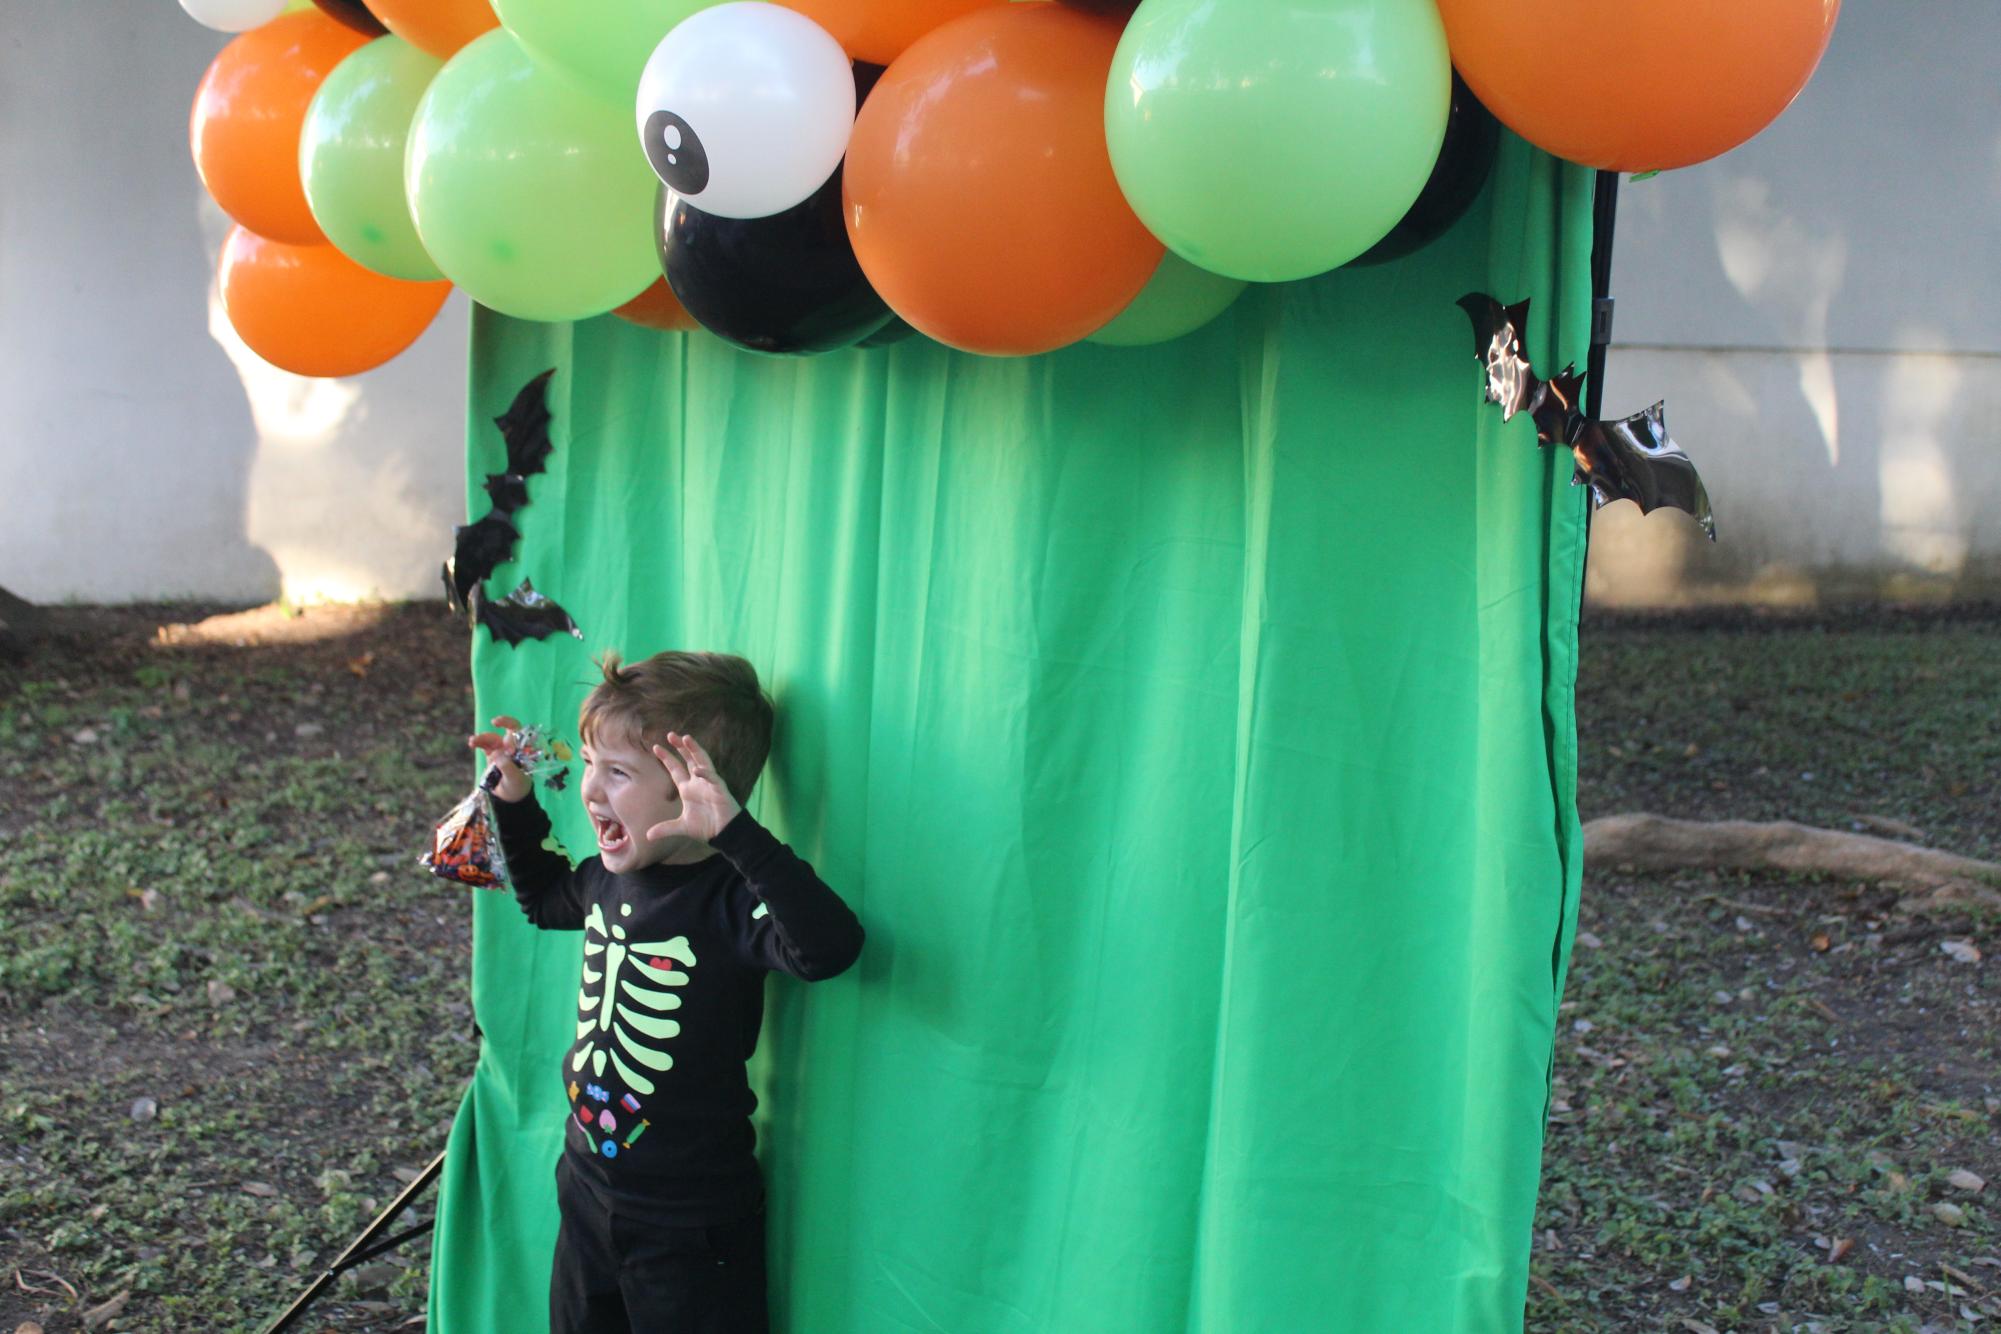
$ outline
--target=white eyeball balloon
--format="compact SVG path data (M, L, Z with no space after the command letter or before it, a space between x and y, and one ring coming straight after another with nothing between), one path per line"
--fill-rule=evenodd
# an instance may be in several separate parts
M258 27L275 19L285 8L286 0L180 0L181 6L188 15L209 28L226 32L241 32Z
M846 150L856 114L856 89L851 62L836 40L813 21L792 10L758 0L741 0L698 11L671 30L655 49L642 74L635 110L642 147L659 178L696 210L729 218L758 218L780 213L806 200L836 171Z

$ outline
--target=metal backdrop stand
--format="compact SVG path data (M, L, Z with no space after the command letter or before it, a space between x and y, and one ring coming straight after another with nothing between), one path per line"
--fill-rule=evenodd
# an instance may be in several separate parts
M1593 298L1591 336L1588 354L1584 412L1587 417L1598 418L1601 414L1607 348L1611 340L1614 301L1610 295L1613 244L1620 173L1600 170L1595 175L1591 264Z
M318 1297L331 1287L346 1270L415 1238L429 1235L434 1224L426 1222L378 1241L378 1237L390 1227L416 1196L433 1182L439 1174L446 1155L441 1151L422 1172L397 1196L335 1261L266 1329L265 1334L278 1334L292 1325Z

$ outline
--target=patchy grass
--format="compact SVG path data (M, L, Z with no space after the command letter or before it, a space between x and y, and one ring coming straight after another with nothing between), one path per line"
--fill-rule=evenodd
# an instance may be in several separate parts
M1635 876L1589 867L1559 1041L1527 1326L1533 1331L1935 1331L1976 1329L2001 1310L2001 991L1994 974L2001 934L1991 917L1899 915L1896 895L1863 885L1775 876ZM1992 858L2001 832L1994 775L2001 770L2001 617L1963 612L1944 622L1908 617L1762 621L1746 617L1588 623L1580 691L1582 813L1643 809L1686 818L1790 818L1834 828L1909 829L1934 845Z
M262 1328L439 1149L472 1064L465 893L413 868L413 839L467 787L472 770L454 746L468 719L463 633L431 609L229 618L160 642L144 612L57 612L61 632L0 680L0 936L0 1234L9 1261L0 1276L0 1329L31 1318L51 1332L81 1328L83 1312L129 1293L108 1329L180 1331ZM424 1309L422 1247L351 1276L315 1307L308 1330L390 1329Z
M129 1293L103 1330L168 1331L261 1329L437 1150L470 1069L467 893L413 869L415 842L464 790L472 772L456 745L470 717L463 632L432 609L276 610L203 620L188 609L57 612L58 634L0 680L0 1249L0 1331L32 1319L54 1334L81 1329L84 1311ZM1994 975L2001 931L1986 919L1900 916L1894 896L1868 886L1767 877L1634 877L1592 867L1563 1017L1527 1324L1539 1334L1782 1330L1848 1332L1980 1329L2001 1314L2001 1026ZM2001 615L1972 611L1941 620L1897 616L1800 621L1596 619L1587 625L1580 696L1584 814L1640 809L1693 818L1792 818L1835 827L1898 821L1940 847L1995 858L2001 846ZM421 1246L343 1281L301 1329L403 1329L424 1306ZM161 620L198 623L159 639Z
M1845 612L1810 618L1715 612L1673 618L1603 617L1586 620L1579 685L1581 806L1584 817L1638 809L1693 819L1790 819L1829 828L1888 833L1990 860L2001 859L2001 613L2001 606L1929 611ZM1871 825L1884 820L1913 827L1909 833Z

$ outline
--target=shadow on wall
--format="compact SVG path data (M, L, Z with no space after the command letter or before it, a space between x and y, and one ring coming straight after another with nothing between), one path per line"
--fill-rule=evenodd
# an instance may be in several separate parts
M455 296L419 342L387 366L357 378L319 379L297 376L266 364L242 342L229 323L212 279L208 295L209 360L221 354L234 369L251 417L253 436L242 522L246 535L274 558L284 598L295 603L437 596L439 564L449 552L453 526L464 521L463 427L465 302ZM211 272L229 228L227 219L205 201Z
M1587 596L1600 605L1671 605L1724 601L1799 603L1828 599L1992 596L2001 588L2001 309L1986 295L2001 272L1987 238L2001 199L2001 97L1985 70L1987 38L2001 39L2001 11L1957 7L1919 25L1892 10L1845 12L1827 60L1797 104L1759 139L1709 164L1622 186L1614 281L1621 338L1611 355L1604 411L1621 415L1665 398L1670 429L1699 465L1716 511L1719 541L1712 547L1683 516L1614 505L1596 515ZM1913 100L1908 75L1923 68L1931 91Z
M1976 351L1953 351L1945 331L1913 318L1886 328L1877 347L1837 347L1830 326L1850 263L1850 247L1839 218L1802 219L1776 208L1763 181L1718 170L1712 186L1716 270L1728 283L1714 298L1745 330L1768 330L1770 345L1698 346L1634 343L1613 348L1605 411L1623 414L1665 397L1671 432L1698 463L1717 512L1719 541L1712 546L1685 517L1670 511L1642 517L1633 505L1617 504L1595 516L1587 598L1606 606L1664 606L1736 601L1793 605L1831 600L1976 597L2001 592L2001 550L1991 516L2001 494L2001 359Z
M207 198L189 158L186 114L203 71L227 39L192 22L176 5L104 6L23 0L10 43L0 47L0 169L11 190L0 218L0 390L21 412L0 448L0 581L33 601L187 598L231 602L432 596L454 524L464 521L464 301L457 297L417 346L366 379L312 382L258 362L229 329L215 298L214 265L229 223Z
M0 215L0 392L18 414L0 445L0 578L30 600L123 600L151 595L260 600L279 592L279 568L244 532L243 514L253 435L236 379L203 336L205 243L191 208L185 108L216 42L173 6L76 6L57 0L22 0L26 13L10 14L10 40L0 48L0 178L8 182L7 208Z

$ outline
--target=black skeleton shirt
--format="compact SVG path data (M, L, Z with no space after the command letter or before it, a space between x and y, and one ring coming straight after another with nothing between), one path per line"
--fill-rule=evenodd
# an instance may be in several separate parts
M757 1103L745 1071L762 1026L764 974L776 970L810 981L836 976L857 960L864 933L852 910L802 860L745 811L708 842L720 854L691 865L652 865L627 875L613 874L594 855L575 867L544 845L551 826L532 795L517 802L493 801L510 880L524 913L540 929L584 931L584 961L576 1040L561 1065L570 1105L565 1150L575 1174L620 1212L675 1226L698 1226L741 1218L760 1206L763 1190L750 1118Z

